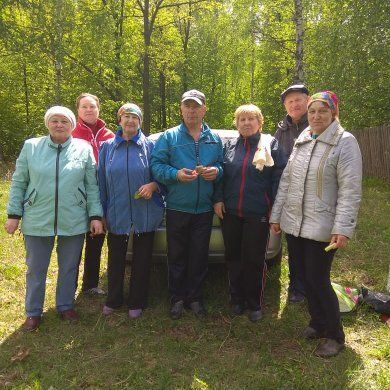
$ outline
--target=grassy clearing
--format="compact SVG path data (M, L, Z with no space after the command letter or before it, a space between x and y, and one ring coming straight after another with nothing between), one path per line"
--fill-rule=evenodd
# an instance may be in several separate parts
M379 316L368 308L360 307L357 313L346 315L344 319L347 342L345 351L334 359L324 360L311 355L316 344L302 340L298 335L307 321L305 306L286 306L287 269L285 260L279 268L275 267L268 274L265 316L259 324L251 324L246 317L232 319L228 317L226 273L223 266L216 265L211 268L206 288L207 302L210 314L206 320L197 322L189 312L178 322L171 321L166 314L168 309L165 266L159 265L154 266L151 283L150 307L139 321L128 321L125 309L106 321L100 311L105 299L77 296L77 306L82 319L75 325L61 323L54 309L56 273L55 260L49 270L44 321L40 329L32 334L24 334L18 329L24 320L24 253L22 237L18 235L11 237L0 230L0 340L0 388L58 389L62 388L89 389L99 388L128 389L310 389L383 389L390 388L389 372L390 364L390 329L379 321ZM364 284L373 290L385 291L389 264L390 242L389 218L390 214L390 184L382 181L366 180L363 203L355 241L337 255L334 268L334 280L344 285L357 286ZM3 180L0 184L0 225L6 220L5 205L10 183ZM105 286L105 261L101 277Z

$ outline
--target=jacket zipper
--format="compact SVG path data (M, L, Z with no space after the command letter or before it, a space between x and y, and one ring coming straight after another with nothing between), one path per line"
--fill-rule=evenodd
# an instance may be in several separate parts
M55 206L54 225L54 234L56 237L57 233L58 211L58 196L59 176L59 162L60 154L62 149L62 145L60 144L59 144L57 149L56 168L55 187Z
M200 187L200 179L198 174L197 179L197 198L195 212L199 211L198 210L199 203ZM200 165L199 156L199 139L198 141L194 141L195 147L196 165Z
M132 199L133 195L131 194L129 180L129 159L128 161L129 155L129 142L131 141L126 141L126 170L128 189L130 205L130 210L131 222L133 225L132 208Z
M35 193L36 189L33 189L26 200L23 201L23 205L25 205L27 202L30 206L31 205L31 201L30 200L33 194Z
M332 143L328 145L320 161L320 163L317 172L317 195L322 201L323 191L323 176L324 166L327 159L330 153L331 149L335 146L334 144L338 134L338 132L336 131L330 142Z
M238 207L238 213L239 217L242 217L242 208L244 192L245 185L246 179L246 172L250 151L249 143L245 138L244 140L244 147L246 150L241 173L241 180L239 196Z

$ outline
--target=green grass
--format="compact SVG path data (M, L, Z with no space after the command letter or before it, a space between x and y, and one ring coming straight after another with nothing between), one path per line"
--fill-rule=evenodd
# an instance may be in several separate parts
M268 274L264 319L258 324L251 324L245 316L232 320L228 315L227 277L224 267L220 265L211 266L205 291L209 314L205 321L197 321L188 311L180 321L172 321L167 317L168 303L165 265L154 265L151 282L150 307L138 321L128 321L125 309L107 320L100 314L104 299L78 296L76 306L82 318L76 325L61 323L54 309L56 274L55 258L49 270L45 307L44 322L38 331L28 334L21 332L20 327L24 320L25 269L23 241L20 235L9 236L2 230L0 236L0 388L30 389L94 389L98 388L121 389L318 389L390 389L390 329L379 320L379 315L368 308L361 305L356 313L345 315L343 319L346 333L346 349L337 357L327 360L315 357L312 353L317 343L302 340L299 336L308 319L305 306L286 305L287 268L285 259L281 266L272 268ZM364 184L364 197L356 237L345 250L339 251L334 264L333 280L348 286L364 286L377 291L385 291L389 266L390 240L389 222L390 212L390 186L388 182L367 179ZM0 224L4 223L6 217L5 208L9 186L9 181L1 181L0 186ZM106 282L106 263L104 259L101 276L103 288Z

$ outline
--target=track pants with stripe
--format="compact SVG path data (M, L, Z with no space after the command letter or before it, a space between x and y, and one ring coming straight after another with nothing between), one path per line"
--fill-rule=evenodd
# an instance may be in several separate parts
M226 213L221 223L225 247L225 257L228 270L230 295L231 303L245 305L251 310L260 310L262 306L266 272L267 268L265 263L267 246L269 237L269 225L266 217L241 217L231 214Z

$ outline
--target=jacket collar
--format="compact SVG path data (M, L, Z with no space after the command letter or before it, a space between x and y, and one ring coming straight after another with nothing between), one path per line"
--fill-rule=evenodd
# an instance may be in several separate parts
M145 136L142 132L139 128L137 134L130 139L130 141L138 145L138 146L142 146L142 145L145 141ZM118 129L115 135L115 142L116 144L120 144L122 142L126 142L128 141L123 138L123 131L121 127L122 126L118 126Z
M279 123L279 126L282 131L286 131L292 126L298 126L298 128L304 127L308 127L307 113L305 113L296 124L293 122L292 118L288 115L286 115L282 122Z
M330 145L336 145L341 137L344 130L338 121L334 120L323 133L320 134L316 139L317 142L322 142L326 143ZM311 136L310 127L306 128L300 135L296 141L296 144L302 144L313 141L313 139Z
M70 136L69 137L64 143L60 144L54 143L52 140L50 135L48 135L47 138L48 146L57 149L61 144L62 149L67 147L71 142L73 138L74 137Z
M258 132L254 134L249 137L245 138L240 134L238 138L240 143L250 142L248 143L251 145L255 145L257 146L259 142L261 134L259 130Z
M208 125L204 122L202 122L202 130L199 139L200 140L209 135L211 134L210 129ZM191 137L192 138L189 133L188 129L185 124L186 123L182 122L179 127L179 131L184 133Z
M78 127L79 127L86 130L91 131L90 127L80 118L78 118L78 124L77 122ZM97 132L104 128L105 128L106 124L102 119L98 118L96 124Z

